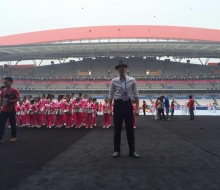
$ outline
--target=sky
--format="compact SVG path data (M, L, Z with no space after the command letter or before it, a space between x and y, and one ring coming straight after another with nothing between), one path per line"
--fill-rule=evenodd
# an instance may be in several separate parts
M0 36L5 36L13 34L53 29L67 28L89 26L120 25L152 25L175 26L197 27L201 28L220 29L220 23L218 19L220 18L220 13L219 9L220 5L220 0L150 0L0 0Z

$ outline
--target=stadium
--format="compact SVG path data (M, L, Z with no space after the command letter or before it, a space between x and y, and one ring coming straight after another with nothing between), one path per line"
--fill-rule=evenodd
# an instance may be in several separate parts
M220 85L219 80L220 66L216 63L209 63L210 58L220 58L220 41L219 30L197 28L183 27L159 26L117 25L119 26L108 26L86 27L72 28L42 31L26 33L0 37L0 60L9 63L0 68L1 76L11 76L15 79L15 83L22 95L32 94L37 95L43 93L64 94L72 92L77 93L85 93L102 100L108 93L109 85L112 78L117 76L117 72L114 68L115 63L122 59L128 65L128 75L134 77L137 81L138 87L140 94L140 99L145 99L149 105L160 95L166 95L175 100L178 105L184 105L188 98L189 93L194 95L197 106L207 106L207 104L214 103L218 104ZM46 60L52 60L50 65L45 66L41 66L42 62ZM198 59L202 64L191 64L190 59ZM23 60L29 60L33 64L21 65ZM12 60L17 63L12 65ZM171 57L176 61L171 61ZM180 61L185 59L185 63Z
M33 190L51 189L78 190L119 190L123 189L130 190L162 189L167 190L197 190L220 189L219 168L220 143L219 138L219 117L219 110L211 112L207 111L209 105L217 104L217 110L220 102L220 64L211 60L220 58L220 30L190 27L151 25L109 25L105 26L78 27L47 30L8 35L0 37L0 62L4 63L0 68L1 83L6 75L13 78L13 86L18 89L23 99L20 107L29 106L24 114L17 115L19 119L18 138L13 143L8 140L12 137L10 129L6 127L4 140L0 139L0 173L2 177L0 184L0 189ZM85 121L88 114L92 115L95 125L88 127L83 125L77 128L76 119L76 108L61 114L55 111L48 117L46 107L51 98L44 98L44 113L39 108L34 115L32 104L36 99L25 99L28 94L38 98L43 94L55 95L58 100L60 95L75 93L75 98L81 93L91 96L101 102L109 95L110 81L119 74L114 66L121 60L128 65L127 75L135 78L140 96L139 107L141 111L143 99L150 108L159 96L164 95L175 102L175 116L159 119L156 112L138 116L136 126L132 123L131 127L135 134L135 148L141 159L131 158L130 151L127 147L128 130L125 118L122 132L121 153L120 158L112 159L113 143L113 135L115 131L115 120L109 112L99 111L103 114L80 113L78 118ZM189 113L182 109L189 100L189 95L193 95L197 111L195 118L189 120ZM63 126L58 126L58 117L63 119ZM67 127L67 117L68 113L72 125ZM109 117L109 125L105 125L105 115ZM38 124L38 116L40 116L42 125ZM69 97L62 97L66 104ZM201 64L193 64L195 59ZM56 99L56 107L61 102ZM20 124L24 117L25 125ZM206 114L197 114L201 110ZM135 112L130 113L136 119ZM72 97L72 104L77 104ZM36 107L41 104L36 101ZM68 14L67 7L64 14ZM44 123L50 121L51 125ZM84 9L80 6L80 11ZM59 12L63 7L59 7ZM36 125L32 125L34 121Z

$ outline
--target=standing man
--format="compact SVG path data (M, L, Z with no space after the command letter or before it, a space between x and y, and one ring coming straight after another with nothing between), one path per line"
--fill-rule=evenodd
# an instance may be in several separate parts
M142 106L143 112L143 116L147 115L145 114L146 106L146 102L144 100Z
M10 141L13 142L17 140L16 135L17 135L16 118L16 112L15 110L16 102L20 100L20 96L19 92L16 88L12 87L13 79L10 77L5 77L4 80L4 84L6 88L3 89L1 93L0 100L0 108L1 106L0 113L0 142L2 142L2 138L4 134L5 130L5 125L8 118L9 118L11 126L11 137Z
M126 128L128 144L129 146L129 154L130 156L135 158L139 158L139 156L135 151L135 140L134 136L133 119L133 109L131 100L131 96L135 98L136 106L135 115L138 116L139 114L139 95L135 79L126 75L126 71L127 65L125 64L121 61L120 60L118 64L115 68L119 73L119 77L112 79L110 86L108 101L109 101L109 107L108 114L112 115L112 109L111 111L112 103L113 98L114 100L114 108L113 112L114 112L113 118L114 126L114 152L113 157L116 158L120 156L121 133L123 121L124 120Z
M169 97L167 97L169 96L165 97L164 104L166 112L166 119L170 118L168 117L169 115L169 110L170 106L169 101Z
M194 101L191 94L190 96L189 94L189 101L187 107L188 105L190 116L190 120L194 120Z

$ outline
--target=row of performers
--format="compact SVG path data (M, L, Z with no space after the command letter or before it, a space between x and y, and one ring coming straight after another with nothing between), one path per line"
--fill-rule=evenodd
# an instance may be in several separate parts
M31 127L35 127L39 128L43 126L47 126L47 128L53 128L51 127L60 128L64 126L67 128L75 127L76 128L81 128L83 125L87 128L92 128L96 126L96 122L97 112L100 111L103 113L103 128L109 128L111 123L111 117L108 113L109 106L108 103L108 99L105 99L104 105L102 103L102 109L98 108L98 104L90 97L87 99L74 98L66 97L64 100L64 97L59 95L57 100L52 98L46 99L41 99L37 97L29 101L28 99L19 101L16 107L16 121L18 126L22 127L26 126ZM136 119L134 115L134 126L136 129ZM134 111L137 108L134 101L133 107Z

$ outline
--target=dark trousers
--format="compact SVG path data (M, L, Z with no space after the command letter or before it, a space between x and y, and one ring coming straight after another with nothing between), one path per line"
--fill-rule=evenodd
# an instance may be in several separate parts
M145 117L145 109L143 109L143 113Z
M193 109L189 109L190 117L190 119L194 120L194 109L192 108Z
M175 115L174 114L174 110L175 109L171 110L171 116Z
M165 121L166 119L164 113L164 108L159 108L158 111L159 118L162 119L161 115L161 113L163 117Z
M16 137L17 132L16 119L16 113L15 111L5 112L2 111L0 114L0 140L2 140L2 138L5 132L5 127L7 119L9 118L11 126L11 137Z
M129 101L115 100L114 103L114 113L113 117L114 127L114 151L116 152L120 152L121 136L122 127L123 121L124 119L125 124L127 137L129 148L129 152L131 153L135 152L135 140L134 136L133 119L133 111L132 104L130 100Z

